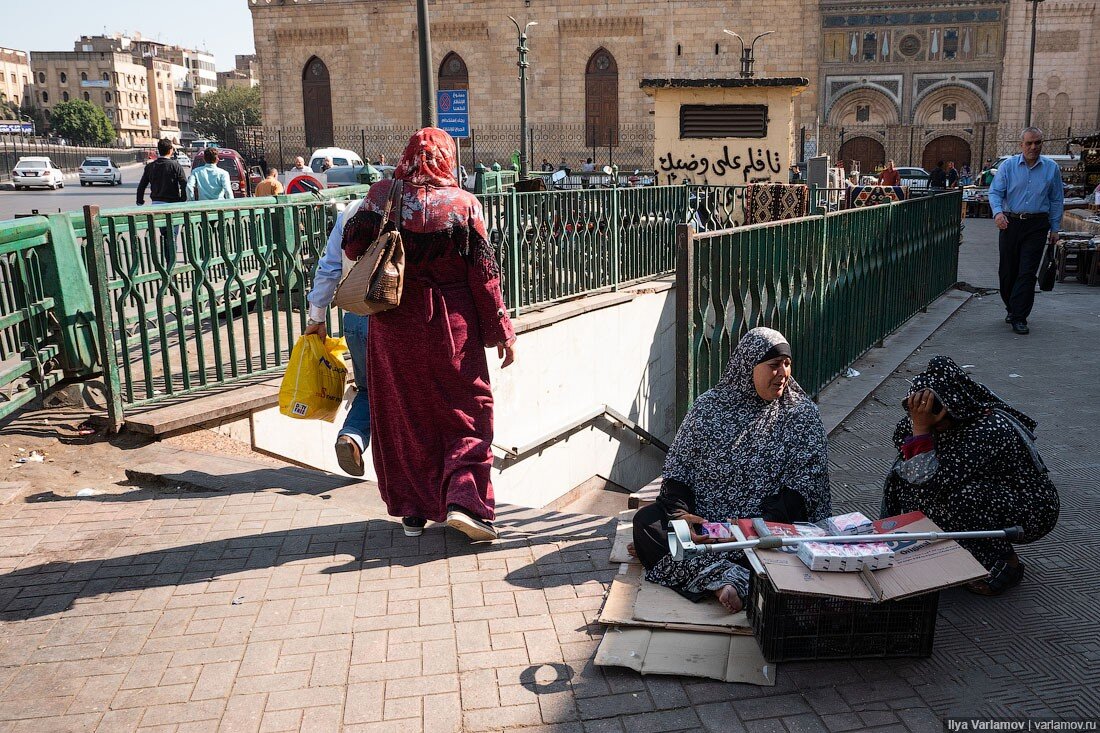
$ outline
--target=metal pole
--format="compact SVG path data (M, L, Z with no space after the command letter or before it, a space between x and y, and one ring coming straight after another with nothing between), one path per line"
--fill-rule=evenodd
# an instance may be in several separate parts
M508 16L516 27L518 35L518 43L517 50L519 54L517 65L519 69L520 93L520 115L521 137L520 162L520 179L527 179L529 170L528 147L528 126L526 80L526 71L529 66L527 58L528 53L527 42L528 38L527 31L532 25L537 25L536 21L529 22L521 29L515 18Z
M417 10L420 74L421 108L421 127L436 127L435 91L435 82L432 70L430 30L430 24L428 12L428 0L417 0Z
M1029 56L1029 64L1026 99L1025 127L1030 127L1032 124L1032 100L1034 76L1034 61L1036 41L1037 13L1038 3L1043 0L1030 0L1033 4L1031 31L1031 38Z

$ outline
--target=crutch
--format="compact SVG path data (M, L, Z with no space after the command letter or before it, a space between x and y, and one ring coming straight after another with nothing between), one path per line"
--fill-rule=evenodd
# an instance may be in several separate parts
M897 542L920 540L1001 539L1017 541L1024 539L1023 527L1016 526L999 530L952 532L901 532L886 534L840 535L824 536L791 536L771 535L750 540L697 545L692 539L688 523L684 520L673 520L670 524L671 530L668 534L669 549L674 560L680 561L687 555L723 552L748 549L769 549L800 544L805 542L848 543Z

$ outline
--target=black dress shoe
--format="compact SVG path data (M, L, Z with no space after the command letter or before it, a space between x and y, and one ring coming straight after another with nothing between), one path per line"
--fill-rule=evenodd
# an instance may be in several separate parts
M1005 319L1004 319L1006 324L1012 324L1013 321L1011 315L1006 315Z
M1012 323L1012 328L1015 334L1020 335L1025 335L1029 334L1029 326L1024 322L1018 321Z

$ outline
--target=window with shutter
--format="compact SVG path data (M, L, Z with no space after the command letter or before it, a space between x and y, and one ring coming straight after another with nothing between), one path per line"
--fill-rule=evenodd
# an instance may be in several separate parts
M682 105L680 109L680 139L731 138L763 138L767 136L768 109L767 105Z

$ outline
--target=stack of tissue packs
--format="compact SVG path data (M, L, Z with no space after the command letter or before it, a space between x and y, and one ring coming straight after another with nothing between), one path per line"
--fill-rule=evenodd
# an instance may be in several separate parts
M856 572L864 569L873 570L894 566L894 553L886 543L873 542L865 543L839 543L805 542L798 546L798 556L810 570L823 571ZM868 518L858 512L832 517L826 520L830 533L836 535L851 535L873 533L873 526Z

